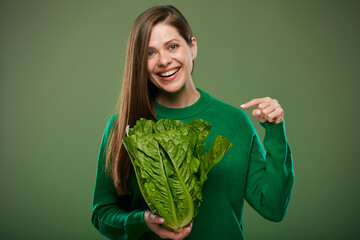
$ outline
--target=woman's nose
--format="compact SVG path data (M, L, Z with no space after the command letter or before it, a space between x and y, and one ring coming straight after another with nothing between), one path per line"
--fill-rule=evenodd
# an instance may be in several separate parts
M158 62L159 66L166 66L170 64L172 60L171 56L167 53L160 53L159 60Z

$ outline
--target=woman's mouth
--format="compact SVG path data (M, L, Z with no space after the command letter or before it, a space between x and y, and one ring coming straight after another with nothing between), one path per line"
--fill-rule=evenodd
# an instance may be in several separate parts
M173 76L180 70L180 66L179 68L173 69L169 71L156 74L162 78L168 78Z

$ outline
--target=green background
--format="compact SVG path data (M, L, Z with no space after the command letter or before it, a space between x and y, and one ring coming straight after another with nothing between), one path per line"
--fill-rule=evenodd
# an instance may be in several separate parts
M198 43L198 56L193 77L195 84L219 99L237 106L254 98L268 96L278 99L285 111L287 136L294 156L295 181L292 197L286 218L280 224L265 220L246 204L243 218L245 237L252 239L359 239L359 159L358 155L359 136L360 16L359 1L268 1L191 1L24 1L0 1L0 104L1 108L0 169L0 239L104 239L90 223L91 203L96 170L97 156L103 131L115 105L121 85L127 36L132 23L141 12L154 5L173 4L181 10L190 23ZM265 134L255 118L250 116L261 138ZM252 110L245 110L250 115Z

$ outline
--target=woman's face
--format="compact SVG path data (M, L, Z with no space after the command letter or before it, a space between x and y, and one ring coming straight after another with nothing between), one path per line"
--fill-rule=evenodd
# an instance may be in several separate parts
M192 42L189 46L183 37L180 35L175 27L163 23L159 23L153 27L149 41L147 67L150 79L153 84L162 91L173 93L180 91L187 82L192 81L191 77L191 73L193 65L193 61L196 57L197 51L196 41L194 37L192 37Z

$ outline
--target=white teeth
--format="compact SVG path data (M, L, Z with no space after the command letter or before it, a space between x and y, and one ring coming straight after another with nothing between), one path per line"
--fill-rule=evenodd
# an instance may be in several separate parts
M167 77L172 75L177 72L180 68L178 68L164 73L159 73L159 75L163 77Z

